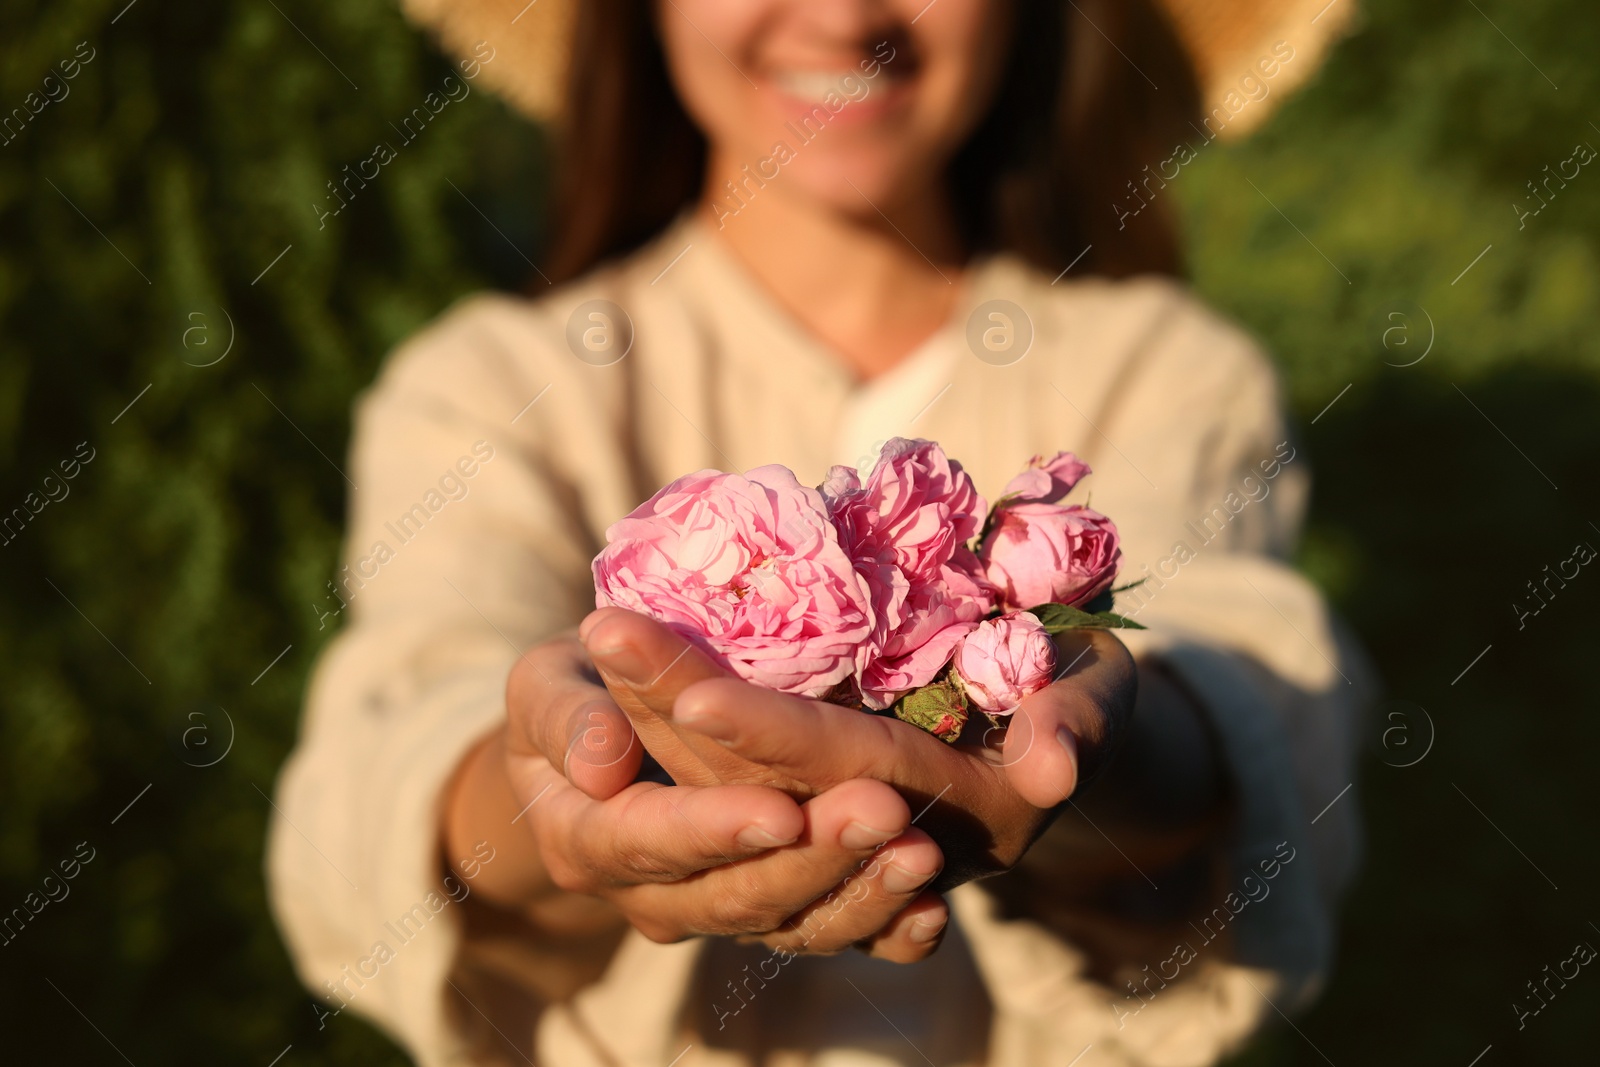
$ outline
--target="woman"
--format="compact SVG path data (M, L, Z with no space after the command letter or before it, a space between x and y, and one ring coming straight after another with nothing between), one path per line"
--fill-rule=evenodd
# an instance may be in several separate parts
M1313 590L1284 565L1302 513L1307 473L1285 431L1271 369L1253 345L1169 279L1178 261L1163 188L1223 129L1257 121L1268 94L1303 76L1335 15L1225 5L1058 4L1044 0L699 0L445 4L416 1L417 13L481 66L514 100L548 114L550 71L565 65L558 241L536 297L468 299L397 353L357 411L350 538L339 590L352 612L312 683L304 736L281 782L270 864L278 915L307 983L328 1003L322 1025L347 1006L382 1023L423 1063L684 1064L1208 1064L1314 993L1329 965L1332 906L1354 863L1354 801L1322 809L1349 785L1358 670ZM1072 447L1098 469L1087 488L1124 533L1124 576L1148 580L1118 603L1150 630L1076 639L1062 680L1026 701L1008 727L953 748L895 721L762 691L727 677L670 630L618 609L595 612L589 564L609 524L682 472L783 462L814 485L833 463L866 463L893 436L938 439L991 499L1027 456ZM1213 110L1201 107L1191 63L1234 85Z

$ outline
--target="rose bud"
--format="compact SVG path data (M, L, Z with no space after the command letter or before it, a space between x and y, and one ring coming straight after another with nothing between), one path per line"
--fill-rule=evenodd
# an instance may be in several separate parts
M951 667L951 676L963 690L972 705L992 715L1010 715L1025 697L1049 684L1055 669L1055 645L1049 633L1038 619L1026 612L1015 611L983 622L957 645Z
M918 727L948 743L956 743L968 718L968 700L957 683L945 680L937 680L903 695L893 706L895 715L900 719Z
M1005 487L1001 499L1006 501L1025 502L1056 503L1063 499L1080 480L1093 471L1072 452L1062 451L1047 459L1040 455L1033 456L1026 470L1012 479Z
M1052 602L1078 606L1091 601L1113 584L1122 557L1116 528L1109 518L1089 508L1038 502L1007 504L997 508L994 523L977 551L988 581L1000 591L1004 608L1025 609Z

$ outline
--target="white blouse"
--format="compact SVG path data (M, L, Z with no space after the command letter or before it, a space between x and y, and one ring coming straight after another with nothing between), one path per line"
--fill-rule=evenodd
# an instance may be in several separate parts
M304 982L328 1003L325 1027L346 1007L383 1025L422 1065L538 1062L562 1067L967 1065L1206 1065L1238 1047L1262 1022L1307 1003L1330 967L1334 903L1353 872L1359 841L1352 750L1367 683L1361 660L1310 585L1286 564L1302 519L1309 473L1283 422L1273 371L1253 343L1169 279L1053 281L1007 255L974 263L952 321L888 373L864 385L771 299L705 225L686 218L636 254L532 301L497 294L469 297L401 347L357 406L348 540L337 595L310 609L342 627L323 653L310 687L302 735L279 781L267 863L275 912ZM1005 918L981 881L953 891L951 932L930 961L901 967L854 954L773 964L765 951L705 938L663 947L630 930L596 980L565 985L551 974L548 946L523 929L473 918L470 882L440 882L438 798L464 754L503 718L505 674L522 649L574 624L594 605L589 565L607 527L667 481L690 470L784 463L815 485L833 463L861 464L891 435L938 439L991 500L1031 455L1072 448L1096 469L1075 494L1116 519L1124 540L1123 580L1150 579L1118 605L1151 629L1127 637L1136 655L1160 658L1205 705L1232 777L1237 820L1217 861L1216 905L1183 945L1105 963L1031 918ZM632 342L623 355L614 317L592 319L598 299L625 312Z

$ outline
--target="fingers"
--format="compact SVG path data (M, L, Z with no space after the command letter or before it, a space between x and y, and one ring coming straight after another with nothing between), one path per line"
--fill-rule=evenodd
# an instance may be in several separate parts
M942 852L925 832L912 828L880 848L820 899L800 910L783 928L762 939L770 947L812 954L834 954L864 941L882 947L882 956L907 962L922 958L936 947L933 939L944 925L941 918L934 927L897 919L897 915L913 903L943 866ZM932 921L932 912L926 905L918 912L928 912L925 921ZM924 939L920 942L910 939L913 933Z
M945 900L937 894L926 890L916 896L910 904L895 915L880 931L858 943L858 947L874 957L900 963L916 962L932 954L940 945L948 925L949 909Z
M1075 792L1079 778L1079 763L1076 737L1067 722L1079 697L1052 687L1028 697L998 729L1003 738L1000 743L1000 761L1014 790L1034 808L1048 809L1063 803Z
M1078 631L1058 638L1058 655L1063 666L1061 679L1024 700L1005 726L1001 761L1014 790L1036 808L1049 808L1066 801L1112 752L1119 727L1131 713L1137 678L1132 660L1122 643L1109 633Z
M635 778L643 755L643 749L629 721L609 699L597 698L581 704L571 712L563 726L563 732L569 739L566 745L561 769L568 780L591 797L602 799L614 795Z
M652 618L623 609L609 608L593 612L579 627L581 640L609 689L616 705L624 712L643 743L679 785L705 785L761 781L763 777L700 736L683 733L674 726L672 710L676 695L686 686L707 678L726 678L728 674L684 637Z
M851 778L870 777L889 782L921 804L948 792L953 799L967 797L1000 778L995 770L914 727L889 717L766 690L731 679L713 679L692 684L680 694L674 708L675 721L686 730L712 737L743 759L768 767L775 773L823 788Z
M933 951L947 914L940 900L924 891L943 865L942 852L924 832L908 827L911 812L901 797L886 784L862 779L841 784L800 807L778 791L754 786L664 787L642 782L605 801L590 800L544 763L535 822L547 873L558 889L613 899L637 928L659 942L698 934L767 935L769 944L794 952L834 954L859 942L882 958L911 962Z
M597 799L613 796L634 780L644 752L627 717L618 709L605 688L592 678L582 647L572 640L548 642L528 651L512 669L507 683L508 757L513 760L535 756L544 757L584 793Z
M806 828L797 843L747 860L710 869L692 879L673 885L642 885L617 897L636 926L656 940L673 940L692 935L762 935L776 931L855 874L864 874L881 847L904 836L912 814L902 798L885 783L858 779L838 786L805 803ZM940 868L939 850L921 832L912 832L900 864L912 872L915 888L894 893L897 902L881 910L875 921L831 919L819 944L834 952L877 930ZM860 899L872 891L882 872L874 870L872 878L855 882L851 892ZM800 945L804 935L794 935L788 941Z
M805 819L796 803L777 791L754 786L698 787L666 787L642 782L607 800L596 802L558 783L547 799L538 824L543 854L553 883L570 892L597 894L646 883L674 883L711 868L741 861L795 841L805 829Z

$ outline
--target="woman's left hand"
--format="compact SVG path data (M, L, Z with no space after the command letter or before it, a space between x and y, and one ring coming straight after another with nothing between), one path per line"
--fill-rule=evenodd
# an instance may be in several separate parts
M1058 637L1058 681L1027 698L1001 728L988 728L977 711L967 733L979 728L979 743L950 745L898 719L764 689L729 676L673 631L643 615L607 608L588 617L579 633L613 696L655 758L681 784L761 784L805 798L854 778L874 778L896 786L945 853L945 869L932 888L941 890L1013 867L1074 791L1106 762L1133 711L1138 674L1130 654L1111 633L1081 630Z

